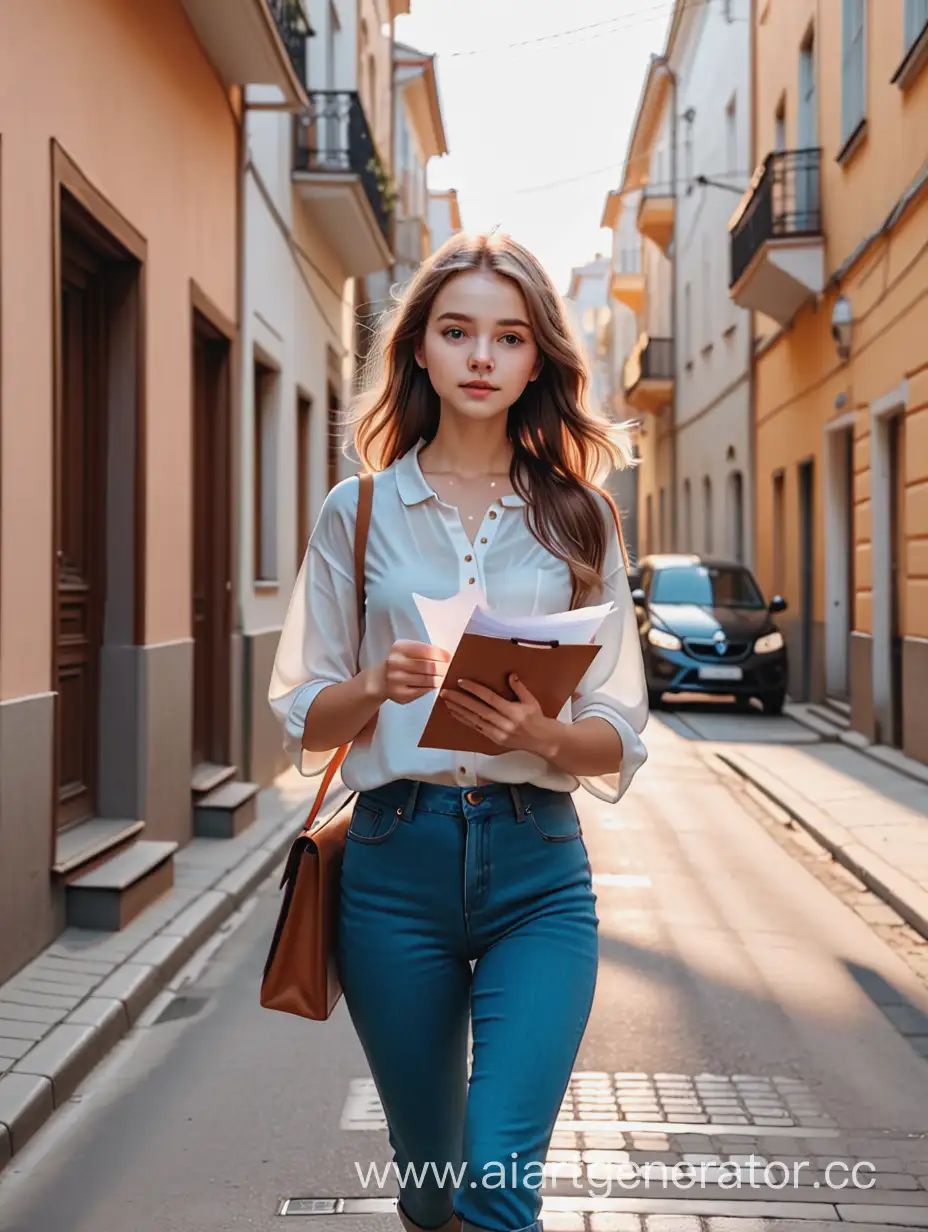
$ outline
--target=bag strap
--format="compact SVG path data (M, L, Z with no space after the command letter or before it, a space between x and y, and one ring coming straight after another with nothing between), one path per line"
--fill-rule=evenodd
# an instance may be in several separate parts
M354 564L359 627L363 632L364 624L365 572L366 550L372 512L374 478L371 473L359 474L359 492L354 544ZM304 834L310 830L319 812L329 788L345 758L350 747L350 742L343 745L337 750L326 769L313 805L303 829Z

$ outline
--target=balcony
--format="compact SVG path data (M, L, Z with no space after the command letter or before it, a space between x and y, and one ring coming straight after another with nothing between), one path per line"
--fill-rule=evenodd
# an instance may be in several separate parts
M674 388L673 361L673 340L669 338L660 338L642 334L625 363L624 376L624 390L627 403L635 409L654 413L672 401Z
M281 109L296 111L307 106L306 79L306 40L312 33L301 0L182 0L183 6L202 47L225 85L229 87L249 85L275 87L279 94Z
M740 307L755 310L786 326L805 303L823 290L825 282L825 261L820 200L821 149L770 152L754 177L754 181L729 224L731 264L730 296Z
M321 233L338 257L347 277L361 277L384 269L392 264L391 235L393 208L392 197L358 93L346 91L312 91L308 108L300 117L296 126L293 177L295 186Z
M674 232L675 201L673 196L665 192L645 186L639 204L637 219L637 227L640 234L657 245L665 255L668 255Z
M641 310L644 298L645 280L642 267L640 246L616 253L613 260L613 268L610 286L610 292L613 298L638 314Z

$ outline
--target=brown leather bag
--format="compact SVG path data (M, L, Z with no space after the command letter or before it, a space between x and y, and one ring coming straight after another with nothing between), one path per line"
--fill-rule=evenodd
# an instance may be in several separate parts
M353 806L353 797L340 809L313 829L324 798L350 746L340 747L327 768L306 823L291 848L280 885L286 889L265 966L260 993L260 1006L316 1020L327 1020L342 994L337 965L338 913L341 865ZM373 475L359 475L359 493L355 540L355 575L358 615L363 630L365 559L373 496Z

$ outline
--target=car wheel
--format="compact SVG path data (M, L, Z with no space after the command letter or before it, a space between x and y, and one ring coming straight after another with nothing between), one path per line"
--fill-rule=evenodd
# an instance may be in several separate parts
M783 709L785 701L785 693L781 691L776 693L765 695L762 699L763 710L765 714L773 715L777 715L781 713Z

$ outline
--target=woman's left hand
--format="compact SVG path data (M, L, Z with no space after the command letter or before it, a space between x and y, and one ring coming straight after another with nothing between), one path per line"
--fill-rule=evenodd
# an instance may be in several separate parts
M474 729L505 750L519 750L531 752L550 760L556 752L558 720L551 720L545 716L537 700L515 675L510 675L509 680L517 700L508 700L486 687L467 679L458 681L459 689L444 687L439 695L453 716L461 723Z

